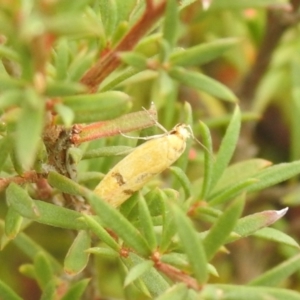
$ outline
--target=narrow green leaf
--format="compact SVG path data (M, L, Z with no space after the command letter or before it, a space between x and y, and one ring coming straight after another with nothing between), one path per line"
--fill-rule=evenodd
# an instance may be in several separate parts
M180 238L182 247L183 247L184 251L187 255L191 267L195 274L197 281L201 284L206 282L208 274L207 273L207 261L204 248L201 241L198 237L197 233L192 224L190 220L182 211L179 207L174 205L173 207L174 217L177 227L177 231Z
M85 252L85 250L89 248L91 243L91 239L90 236L87 231L80 231L69 249L64 261L64 269L66 273L73 275L80 273L86 266L88 262L89 258L89 253Z
M51 186L56 188L62 192L72 195L83 196L85 195L85 188L81 186L77 183L70 179L56 172L52 171L50 171L48 175L48 181Z
M73 110L69 108L69 107L62 104L56 104L54 108L55 108L55 110L58 114L61 119L63 124L68 128L72 125L73 121L75 116Z
M248 283L248 285L253 286L279 286L281 282L287 279L294 273L300 270L300 256L299 254L287 260L275 267L265 272L261 275L257 277L253 280Z
M39 217L40 213L35 203L29 196L25 190L16 184L15 183L11 183L7 189L6 192L7 200L10 205L20 214L25 217L31 219L35 219Z
M23 221L23 217L11 207L10 208L9 206L8 211L5 217L5 232L6 236L10 239L13 239L18 233L21 227L22 221Z
M157 247L157 243L156 236L154 229L154 226L152 221L150 212L147 204L145 200L145 199L141 193L138 193L138 199L139 215L139 219L143 235L147 241L150 248L153 252Z
M245 179L254 178L259 172L267 167L269 167L272 163L266 160L262 159L249 159L251 160L242 161L231 165L226 168L218 182L213 190L213 194L236 183L244 181Z
M270 6L271 5L281 5L284 3L280 0L252 0L251 2L245 1L228 0L226 1L218 0L212 2L210 8L209 6L209 10L215 13L215 11L227 9L237 9L242 10L240 9L255 8L266 8Z
M22 109L21 114L17 124L15 143L16 143L16 151L19 162L26 168L31 167L35 159L35 156L37 152L40 141L40 137L43 129L44 123L44 103L43 99L32 90L28 90L23 94Z
M296 56L292 58L291 67L291 71L292 93L292 100L289 106L290 108L289 112L290 126L290 130L291 140L290 138L291 147L290 145L291 151L291 161L298 160L300 157L299 152L300 154L300 140L299 142L297 127L299 119L300 113L300 89L298 84L297 83L297 78L300 74L300 62L299 58ZM299 46L298 44L298 48L299 50Z
M299 174L300 172L300 161L294 161L296 162L278 164L268 168L260 172L256 177L259 181L256 183L248 187L247 190L249 192L259 191L268 187L284 181L289 179Z
M147 288L152 298L154 298L160 295L166 291L170 286L168 283L160 273L154 268L150 268L149 270L140 276L140 278L143 282ZM143 259L134 253L132 251L127 259L123 259L124 264L130 269L137 265L145 261Z
M169 168L172 173L173 174L175 175L177 179L180 183L185 193L185 197L188 198L191 196L191 184L189 180L189 179L186 174L182 169L178 167L173 166Z
M56 300L57 294L57 287L56 285L57 283L55 279L53 279L49 281L48 282L46 285L40 298L40 300Z
M53 271L51 266L51 262L50 262L48 257L46 256L44 252L40 252L35 256L34 261L34 269L36 276L35 276L38 283L42 290L46 287L49 282L53 277Z
M86 196L88 201L105 226L116 233L120 238L122 238L126 245L132 248L139 254L143 256L148 257L151 252L149 247L146 241L139 231L118 211L107 203L102 200L96 195L94 193L90 193Z
M0 109L4 110L10 107L12 107L20 104L20 102L22 99L22 92L17 89L13 89L3 92L0 96Z
M169 210L165 204L163 218L163 230L161 239L160 244L160 251L163 253L167 251L169 247L172 243L172 240L174 236L176 233L176 229L174 217L172 211ZM163 193L163 197L166 198L166 197Z
M257 213L241 218L237 223L235 229L234 227L234 232L241 236L241 237L245 237L251 234L264 227L268 226L272 224L282 217L284 216L287 211L287 208L278 211L274 210L270 210Z
M204 123L200 121L199 123L200 125L200 131L204 146L205 147L204 152L204 174L202 188L200 197L202 198L200 199L206 199L206 197L209 191L210 185L212 179L213 163L213 156L212 158L213 152L212 141L210 132L208 127Z
M0 138L0 171L1 171L7 158L9 154L9 152L11 148L11 141L9 137L7 136Z
M58 81L62 81L66 79L68 73L67 70L69 62L69 46L67 39L61 37L57 42L56 51L55 62L56 78Z
M66 97L62 98L63 104L71 108L75 113L75 117L74 122L81 123L112 119L118 117L128 110L131 105L129 101L130 97L126 94L122 92L116 91L109 91L107 92L99 93L95 94L79 95Z
M187 258L188 257L184 254L174 252L172 253L163 254L160 260L163 262L176 267L180 269L181 270L188 271L189 273L190 269L189 264Z
M178 36L179 23L179 19L178 4L176 0L168 0L167 3L164 15L165 19L164 18L163 33L163 37L169 44L172 48L174 46L177 40Z
M100 1L98 4L100 9L101 15L101 20L103 24L105 31L107 37L112 36L115 29L117 25L118 15L118 11L117 2L119 1L113 0L103 0L105 1Z
M209 196L208 201L209 201L209 205L213 206L226 203L227 202L231 200L231 199L247 189L247 187L248 187L257 182L257 180L255 179L250 178L234 184L223 190L213 194Z
M72 95L76 94L85 93L87 88L83 85L77 82L60 81L57 81L53 82L48 82L45 94L50 97L60 97Z
M178 51L174 53L170 56L170 63L173 65L181 66L185 67L205 64L222 55L226 51L231 48L239 42L239 39L233 38L226 38L222 39L218 39L209 43L205 43L191 47L187 49Z
M133 147L125 146L112 146L110 147L105 147L97 149L88 150L88 151L84 153L83 158L83 159L87 159L101 157L118 156L122 155L126 155L130 153L134 148Z
M119 258L120 256L120 252L117 252L111 249L112 248L100 247L93 247L88 249L85 251L91 254L95 254L103 257L110 258Z
M216 184L222 175L233 155L237 142L239 134L241 122L241 115L238 106L236 106L230 123L227 128L226 132L219 149L213 169L213 173L211 183L211 188L213 188Z
M18 234L18 235L13 241L13 242L24 253L33 261L34 261L35 256L42 252L46 254L49 259L51 263L51 265L56 272L61 272L62 270L60 263L49 253L25 234L22 232Z
M136 69L141 71L147 69L147 57L139 53L131 52L123 52L119 54L119 55L122 61L130 66L134 67Z
M149 271L153 266L153 262L151 261L144 261L139 264L135 265L128 273L125 279L124 284L125 288L127 286L134 281L139 278L145 273Z
M157 298L155 299L158 300L182 300L191 299L189 298L188 297L188 289L185 284L181 283L173 286L163 294Z
M283 300L281 299L288 300L299 300L300 293L293 291L281 288L263 287L256 286L252 286L223 284L217 284L213 285L211 284L205 286L204 290L201 292L201 296L206 299L218 299L221 292L223 299L238 300L259 300L270 299Z
M203 241L203 244L206 254L208 260L211 260L217 252L221 246L225 244L227 238L232 231L236 223L242 212L244 205L245 198L244 195L237 198L234 202L229 205L221 216L217 220L209 231L209 232Z
M236 97L229 88L217 81L209 77L198 72L185 70L184 68L178 67L174 67L170 69L169 73L171 77L188 86L198 89L207 93L214 96L224 100L236 103L237 99Z
M32 200L24 190L17 185L13 184L13 186L17 186L17 188L14 187L7 190L7 197L9 202L16 211L19 214L24 217L35 220L37 222L49 225L63 228L79 230L82 229L86 229L86 224L78 219L83 216L78 212L55 205L42 201L36 200ZM30 205L34 206L33 213ZM39 214L33 214L36 210ZM28 208L25 207L28 206Z
M0 280L0 299L15 300L22 300L22 298L15 293L13 289L6 285L4 282Z
M78 300L82 299L82 296L86 288L90 281L89 277L88 279L84 279L77 282L71 285L67 292L62 296L61 300Z
M265 239L266 240L272 241L285 245L293 247L299 249L300 247L299 245L293 238L286 234L274 228L265 227L265 228L260 229L253 234L254 236Z
M97 235L102 241L117 252L120 252L120 247L118 244L112 237L101 225L95 218L89 215L84 215L84 218L87 224L93 233Z

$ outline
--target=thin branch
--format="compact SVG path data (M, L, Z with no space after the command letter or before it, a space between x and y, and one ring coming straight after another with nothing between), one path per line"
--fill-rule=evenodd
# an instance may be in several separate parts
M147 3L145 12L139 20L129 31L123 38L115 48L110 51L104 56L89 70L86 73L82 78L81 81L82 84L86 85L91 93L96 92L99 85L105 78L121 64L121 61L118 55L119 52L132 50L134 47L140 40L151 28L159 18L163 15L166 5L166 1L164 0L156 6L153 5L153 0L149 0L145 2Z

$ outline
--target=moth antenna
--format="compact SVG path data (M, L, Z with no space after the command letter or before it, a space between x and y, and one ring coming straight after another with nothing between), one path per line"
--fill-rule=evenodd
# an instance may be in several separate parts
M149 114L149 117L154 121L155 125L159 128L164 132L167 134L169 134L169 131L160 124L153 116ZM150 110L154 109L156 110L154 103L155 102L151 102ZM144 110L148 112L148 110L143 107L142 107Z
M154 138L158 138L164 136L165 136L165 134L153 135L154 136L144 137L138 137L130 136L125 134L120 131L119 130L119 134L123 136L124 137L131 139L140 140L150 140Z
M186 126L189 130L191 134L191 136L193 139L194 140L208 153L213 160L214 161L215 161L215 157L214 157L212 152L201 142L195 137L192 129L190 125L186 125Z

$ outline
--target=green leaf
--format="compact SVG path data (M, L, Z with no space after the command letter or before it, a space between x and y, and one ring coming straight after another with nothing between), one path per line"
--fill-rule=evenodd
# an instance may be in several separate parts
M141 71L147 69L147 57L139 53L131 52L123 52L119 54L121 60L128 65L131 66L139 71Z
M164 18L163 31L163 37L172 47L174 46L176 42L178 37L179 21L178 4L176 0L168 0L164 14L165 20Z
M91 239L89 234L85 231L80 231L69 249L64 261L64 268L65 272L71 275L74 275L80 273L86 266L88 262L89 258L89 253L85 252L85 250L89 248L91 243Z
M182 247L187 255L191 267L195 274L197 281L201 284L206 282L208 274L207 273L207 261L205 253L204 247L201 241L198 237L197 233L192 224L190 220L182 211L179 207L174 205L173 207L174 217L177 226L177 230L181 243Z
M228 9L244 9L251 8L268 7L271 5L282 5L284 2L281 0L253 0L250 2L246 0L225 0L227 1L221 0L217 0L212 2L210 8L209 6L209 11L221 10Z
M153 266L153 262L151 261L144 261L139 264L135 265L128 273L125 279L124 284L125 287L140 277L145 273L149 271Z
M226 132L219 149L213 169L212 173L211 188L213 188L216 184L222 175L233 155L238 139L240 129L241 119L241 115L238 106L236 106L235 110L229 125L228 126Z
M100 10L101 16L101 20L105 30L106 36L108 37L112 36L115 29L117 25L118 17L118 9L117 5L118 1L114 0L103 0L105 1L101 1L98 3Z
M10 208L9 206L8 211L5 217L5 232L6 236L10 239L12 239L17 235L20 230L23 219L23 217L11 207Z
M226 38L222 39L218 39L212 42L202 44L195 46L182 50L177 51L170 56L170 64L185 67L205 64L222 55L226 51L231 48L239 42L239 39L235 38Z
M291 69L292 92L292 98L291 100L289 113L290 119L290 133L291 137L290 141L291 145L291 159L292 161L297 160L300 158L300 142L298 136L298 131L297 131L300 112L300 89L298 84L297 83L300 73L300 62L299 58L296 56L292 58ZM299 50L299 45L298 48Z
M158 300L184 300L189 299L188 296L188 290L185 284L181 283L180 283L173 286L169 289L163 294L157 298L155 299Z
M33 261L36 256L37 255L42 252L48 257L51 263L53 270L57 272L61 272L62 270L60 263L49 253L25 234L22 232L18 234L18 235L13 241L13 243L17 245L18 249L19 247L23 253L24 253Z
M160 295L166 291L170 286L168 283L160 273L154 268L150 268L149 270L141 275L140 278L147 288L152 297L153 298L154 298ZM123 259L124 264L130 269L139 264L146 261L134 253L132 251L127 259Z
M101 157L106 157L115 156L126 155L130 153L135 148L127 146L111 146L109 147L103 147L98 149L94 149L86 151L83 156L83 159L87 159Z
M4 299L11 300L22 300L22 298L17 295L13 290L13 289L8 286L2 281L0 281L0 298L4 300Z
M60 97L72 95L86 92L86 87L81 84L77 82L60 81L57 81L53 82L49 82L46 89L45 94L50 97Z
M17 157L19 161L26 169L32 166L34 162L36 154L38 150L40 139L44 124L44 102L37 93L33 90L26 90L23 96L22 107L21 114L17 124L16 135L15 140Z
M96 121L113 119L123 114L131 105L129 101L130 97L126 94L122 92L116 91L110 91L106 92L93 94L78 95L66 97L62 98L63 104L67 106L73 110L75 114L74 122L79 123L91 122Z
M1 171L7 158L9 154L9 152L11 148L11 139L7 136L6 136L0 139L0 171Z
M189 180L189 179L186 174L182 169L178 167L173 166L169 168L173 175L175 175L177 179L180 183L185 193L185 197L188 198L191 196L191 184Z
M67 39L61 37L57 42L56 50L55 54L55 62L56 78L58 81L62 81L66 79L68 74L67 70L70 58L69 55L69 46Z
M44 289L51 280L53 277L53 272L50 261L46 254L44 252L40 252L35 256L34 261L34 269L36 276L35 276L38 283L42 290L43 289Z
M274 210L270 210L257 213L241 218L237 223L235 229L234 227L234 232L241 236L241 237L245 237L252 234L258 230L272 224L282 217L284 216L287 211L287 208L278 211Z
M209 205L213 206L226 203L227 202L231 200L231 199L247 189L247 187L248 187L257 182L257 180L255 179L249 178L251 179L246 179L246 180L235 183L221 191L220 191L209 196L207 199L209 201Z
M227 238L232 231L236 223L242 212L244 205L245 198L243 194L243 196L237 198L234 202L229 205L221 216L217 220L209 231L209 232L203 241L203 245L205 250L207 259L210 260L212 259L219 249L219 248L225 244Z
M84 215L84 217L85 221L93 233L97 235L102 241L117 252L120 252L120 247L116 241L113 238L101 225L95 218L89 215Z
M22 99L22 92L17 89L13 89L3 92L0 96L0 109L4 110L10 107L12 107L20 104L20 103Z
M185 70L184 68L178 67L174 67L170 69L169 73L171 77L186 85L205 92L209 94L224 100L236 103L237 99L230 89L229 89L224 85L217 81L209 77L198 72Z
M254 236L265 239L266 240L277 242L281 244L282 244L297 248L299 249L300 247L299 245L293 238L286 234L274 228L271 228L268 227L260 229L253 234Z
M155 233L150 211L144 197L143 197L141 193L138 193L138 199L139 217L141 229L141 231L143 235L147 241L149 245L151 250L154 251L157 247L156 233Z
M299 254L287 260L275 267L265 272L261 275L257 277L253 280L248 283L249 286L279 286L281 282L287 279L294 273L300 270L300 256Z
M100 247L93 247L88 249L85 251L91 254L95 254L103 257L114 258L119 258L120 256L120 251L117 252L111 249L112 248Z
M51 279L53 280L48 281L47 285L45 287L41 296L40 300L57 300L55 299L57 296L57 288L56 284L57 284L55 279Z
M88 193L90 194L86 196L88 201L105 226L111 230L121 238L127 246L132 248L139 254L145 257L149 256L151 252L149 247L146 241L139 231L118 211L93 193Z
M204 123L200 121L200 129L201 135L203 139L203 143L205 148L204 151L204 174L202 187L201 192L201 196L200 194L201 199L205 199L209 191L210 185L212 179L213 165L213 161L212 152L213 154L212 140L209 129Z
M56 112L57 112L63 123L67 128L71 126L73 122L75 116L73 110L66 106L61 104L56 104L55 107L54 106Z
M242 182L250 178L255 178L258 173L262 170L271 165L271 162L263 159L249 159L251 160L242 161L231 165L226 168L218 182L213 190L214 194L239 182Z
M65 193L72 195L79 195L84 196L85 194L85 188L81 186L77 183L70 179L56 172L52 171L50 171L48 175L48 181L51 186L56 188L62 192Z
M62 296L61 300L78 300L82 299L82 296L85 290L91 279L87 278L79 281L71 285L67 292Z
M9 204L18 212L23 216L30 219L35 219L39 217L40 213L35 203L29 196L25 190L16 184L15 183L11 183L7 189L6 192L7 199Z
M283 300L281 299L288 300L298 300L300 296L300 293L293 291L281 288L264 287L252 286L247 286L224 284L217 284L213 285L211 284L205 286L201 293L202 299L218 299L221 292L223 299L238 300L261 300L268 299Z
M20 187L13 183L12 183L7 190L7 197L9 202L16 211L19 214L24 217L35 220L37 222L49 225L63 228L79 230L82 229L86 229L85 223L77 219L83 216L78 212L38 200L32 200L24 190Z
M258 182L248 187L247 190L249 192L253 192L261 190L266 188L289 179L299 174L300 172L300 161L294 161L296 162L278 164L268 168L260 172L255 178L259 180Z

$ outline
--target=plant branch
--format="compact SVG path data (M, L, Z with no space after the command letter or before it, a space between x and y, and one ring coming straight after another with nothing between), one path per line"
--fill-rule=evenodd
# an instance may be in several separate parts
M110 50L105 56L101 57L99 61L89 70L85 74L82 78L81 83L87 86L90 92L92 93L96 92L99 85L105 78L121 64L121 61L118 55L119 52L132 50L134 47L140 40L151 28L159 18L163 15L166 5L166 1L164 0L156 6L153 4L153 0L147 0L146 2L147 4L145 12L142 16L117 45L114 49Z

